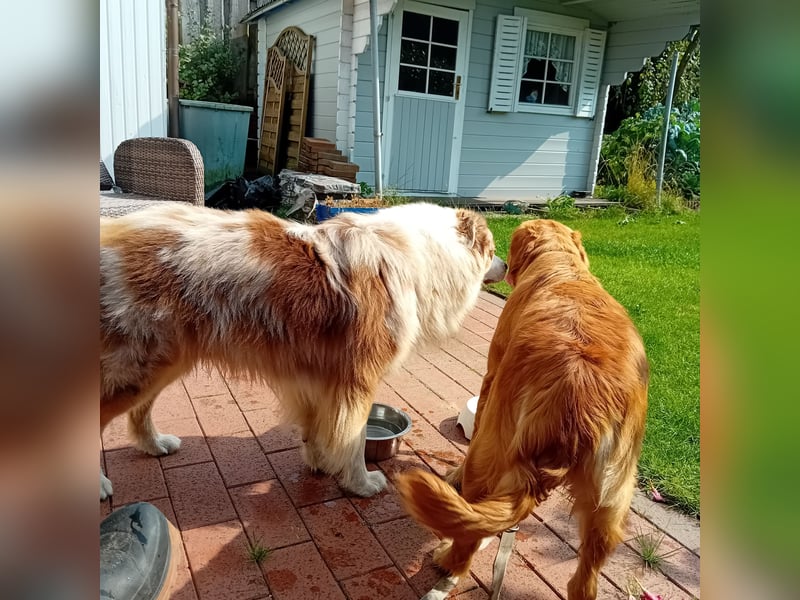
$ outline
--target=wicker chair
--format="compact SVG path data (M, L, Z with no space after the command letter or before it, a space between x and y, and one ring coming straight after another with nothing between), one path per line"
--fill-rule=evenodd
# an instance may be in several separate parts
M115 184L123 193L100 192L100 216L120 216L156 203L167 201L184 202L196 205L204 205L204 168L202 158L196 146L191 141L175 138L161 138L151 137L126 140L119 145L114 155Z

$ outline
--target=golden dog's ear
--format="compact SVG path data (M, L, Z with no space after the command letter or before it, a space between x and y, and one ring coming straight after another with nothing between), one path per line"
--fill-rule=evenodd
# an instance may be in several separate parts
M571 234L572 239L577 248L584 263L588 266L589 264L589 260L584 248L582 244L582 236L580 231L573 230Z
M508 268L506 276L506 282L513 287L516 285L517 275L527 267L536 245L536 240L537 236L535 230L528 222L524 222L516 229L512 235L507 258L507 262Z

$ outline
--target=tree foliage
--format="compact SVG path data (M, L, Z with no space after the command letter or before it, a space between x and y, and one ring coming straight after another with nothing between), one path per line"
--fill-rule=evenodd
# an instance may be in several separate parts
M608 117L606 121L606 131L613 131L623 119L663 104L666 96L673 53L679 51L682 57L690 50L682 75L676 83L673 105L688 104L700 98L700 48L699 37L693 46L689 40L682 40L668 43L665 50L657 57L647 58L641 70L630 74L621 85L611 87L609 94L608 109Z
M196 36L187 44L179 46L179 66L180 96L185 99L227 103L237 98L236 79L242 63L242 55L234 50L227 35L217 35L207 20L201 26Z
M623 187L630 186L632 176L654 183L662 133L664 109L663 104L647 109L643 114L625 118L615 132L604 135L601 152L598 182L604 185ZM667 141L664 181L666 187L688 199L700 196L700 102L695 100L672 107L670 116Z

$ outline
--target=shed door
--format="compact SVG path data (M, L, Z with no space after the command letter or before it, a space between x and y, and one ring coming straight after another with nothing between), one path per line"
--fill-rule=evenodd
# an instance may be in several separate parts
M443 193L456 191L458 162L463 119L468 33L468 12L407 1L394 12L390 36L389 67L386 86L388 98L384 129L386 133L385 149L388 166L386 180L387 185L406 191Z

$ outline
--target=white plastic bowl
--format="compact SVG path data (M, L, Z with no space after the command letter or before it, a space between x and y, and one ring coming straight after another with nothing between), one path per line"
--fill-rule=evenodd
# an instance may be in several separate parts
M471 440L474 428L474 421L477 409L479 396L474 396L468 400L464 408L459 415L457 422L457 424L461 425L466 438Z

